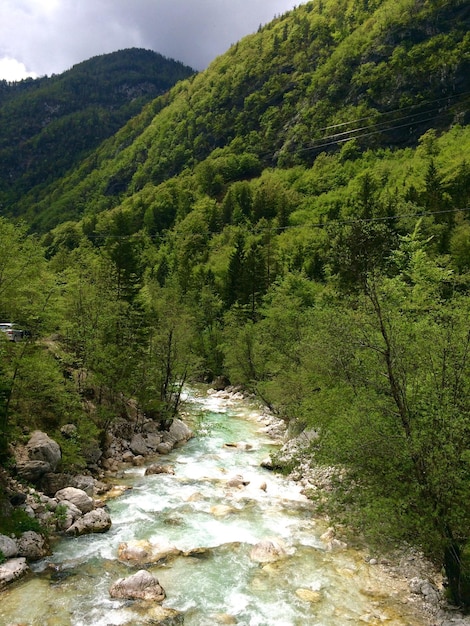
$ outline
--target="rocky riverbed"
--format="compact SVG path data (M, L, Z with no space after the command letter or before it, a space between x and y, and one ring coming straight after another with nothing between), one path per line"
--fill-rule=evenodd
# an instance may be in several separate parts
M0 503L0 512L3 517L13 516L15 511L24 514L20 525L36 526L38 530L28 530L16 536L0 535L0 589L24 576L30 572L29 564L51 554L51 540L58 535L78 536L93 533L103 533L111 528L112 521L105 504L105 499L116 494L111 484L105 480L113 476L125 465L142 466L148 457L166 453L188 441L194 435L182 420L175 419L168 431L159 432L155 423L150 420L144 420L138 433L132 425L121 420L117 420L108 434L105 452L95 459L99 464L94 469L99 478L90 475L73 475L57 471L61 461L61 447L43 431L34 431L26 445L14 448L17 479L1 469L0 479L6 496ZM65 425L64 430L73 436L73 425ZM24 516L32 520L27 523ZM26 483L36 485L27 487Z
M38 453L31 443L22 458L23 462L41 460L49 466L40 478L47 476L46 484L61 487L49 495L36 488L25 488L23 483L9 479L8 484L10 501L49 528L50 532L78 536L83 533L105 532L112 524L106 505L106 499L116 494L107 480L126 468L146 466L145 475L150 477L160 475L173 479L175 469L166 461L160 463L157 456L188 441L192 433L182 421L176 419L172 433L156 433L151 425L143 426L140 433L111 433L108 441L109 447L100 462L100 477L76 476L64 478L53 472L55 461L50 450L38 459ZM469 626L470 620L447 606L444 600L444 582L441 575L413 548L404 548L386 557L364 551L364 560L391 593L404 597L414 613L421 616L420 623L432 626ZM333 469L311 466L308 455L302 454L314 432L286 442L283 424L268 413L258 415L259 430L274 441L285 444L276 458L276 462L283 458L288 465L294 457L298 464L291 477L305 494L331 488L330 480ZM0 537L0 548L7 559L0 568L0 579L5 585L28 572L30 565L51 551L49 545L40 534L29 531L18 538ZM128 541L119 546L118 559L136 568L160 561L163 548L170 549L163 560L196 557L196 553L173 546L160 546L152 542ZM137 598L139 594L152 594L162 598L166 592L155 575L145 576L138 570L132 576L117 580L114 590L116 597ZM267 571L274 566L269 563L286 562L288 555L282 542L263 540L254 545L249 554L250 559ZM237 499L230 504L219 504L211 508L211 515L219 519L228 519L238 511L238 502L250 497L250 485L242 474L223 481L227 489L237 494ZM321 536L321 543L330 551L345 551L347 547L340 532L329 525ZM212 393L214 399L235 405L244 399L240 393L230 389ZM302 602L319 603L321 594L312 589L299 587L296 593ZM250 442L228 441L223 446L236 452L250 450ZM177 615L172 608L161 608L153 612L164 620ZM91 513L98 525L87 524ZM44 441L44 437L34 434L30 439ZM170 444L159 452L156 448L163 443ZM375 623L371 612L369 621L363 616L366 623ZM261 491L266 490L266 484L257 485ZM263 465L268 468L270 460L264 459Z

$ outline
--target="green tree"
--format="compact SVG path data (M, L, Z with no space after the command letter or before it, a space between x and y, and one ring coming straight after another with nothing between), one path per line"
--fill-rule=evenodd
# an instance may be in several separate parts
M42 249L35 238L28 235L25 228L11 223L0 217L0 321L15 322L31 333L26 340L16 343L7 341L5 335L1 333L0 344L0 456L4 457L7 453L13 407L18 404L20 383L26 367L31 367L34 350L33 339L54 327L59 318L55 304L57 292L54 276L49 272ZM31 399L31 388L20 391L27 399ZM43 366L36 362L38 377Z
M200 360L195 354L193 347L194 317L183 301L178 287L170 281L163 289L157 281L147 280L139 298L146 319L147 337L145 348L136 375L136 385L134 393L141 408L150 417L160 422L165 427L170 425L178 410L183 387L189 376L195 376L199 370Z
M419 545L445 569L452 601L459 605L470 606L470 567L464 553L469 542L470 508L469 450L470 446L470 305L466 296L448 293L453 280L450 272L429 258L421 242L414 236L405 238L393 257L397 274L389 278L373 273L366 274L363 292L350 301L343 296L319 312L314 319L316 327L311 353L321 355L314 363L321 392L310 404L311 422L321 433L319 458L346 467L350 475L343 484L345 497L341 505L356 519L361 516L367 530L410 541Z

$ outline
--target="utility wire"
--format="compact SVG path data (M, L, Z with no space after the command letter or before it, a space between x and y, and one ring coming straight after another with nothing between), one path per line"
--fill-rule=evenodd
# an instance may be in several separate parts
M312 144L296 150L296 152L306 152L318 150L329 146L347 142L352 139L358 139L370 136L374 134L385 133L416 124L422 124L433 120L447 110L451 104L449 101L458 99L470 94L470 92L464 92L452 96L448 96L432 100L425 101L399 109L396 109L379 114L379 117L375 114L336 124L321 128L316 132L321 132L338 128L339 129L352 124L356 124L370 120L376 120L372 125L364 125L337 133L329 134L314 140ZM426 110L399 116L394 119L381 121L380 120L395 113L401 113L421 107L425 107L442 102L447 102L446 106L437 106ZM420 117L429 114L432 116L425 119L415 119L405 124L396 124L402 121ZM367 129L373 129L368 132L357 135L353 134ZM377 129L384 126L385 128ZM346 136L346 138L340 138Z
M255 229L260 231L264 230L277 231L283 231L295 228L323 228L332 224L343 225L362 223L387 222L400 219L426 217L428 216L457 213L470 211L470 207L466 207L461 209L451 209L435 211L426 211L414 213L397 214L393 215L367 218L356 218L328 219L327 221L317 222L312 222L295 225L290 225L282 227L266 227Z
M437 113L431 117L421 120L417 120L398 125L371 131L369 132L347 137L342 139L334 139L335 135L331 135L331 140L325 143L298 149L297 152L304 152L318 150L333 145L344 143L353 139L358 139L374 135L393 131L401 128L405 128L417 124L421 124L435 119L441 115L441 113ZM357 132L363 129L353 129L349 133ZM329 137L324 139L330 139Z
M271 231L284 231L297 228L323 228L332 224L341 225L347 225L361 223L386 222L401 219L425 217L436 215L453 214L470 211L470 207L466 207L459 209L450 209L434 211L425 211L413 213L398 214L366 218L352 218L330 219L324 221L290 225L282 227L274 227L270 226L262 227L253 226L252 232ZM129 235L95 234L85 235L89 239L121 239L125 240L134 238L139 240L139 232ZM145 232L145 237L151 239L157 239L165 237L161 234L151 235Z
M384 111L383 113L379 113L380 116L385 116L397 113L402 113L410 109L427 106L433 104L444 101L447 101L470 95L470 91L462 92L458 94L447 96L436 99L423 101L404 107L393 109L389 111ZM333 129L342 127L350 124L354 124L376 118L375 114L370 114L370 115L352 120L331 125L318 129L318 132L322 132Z

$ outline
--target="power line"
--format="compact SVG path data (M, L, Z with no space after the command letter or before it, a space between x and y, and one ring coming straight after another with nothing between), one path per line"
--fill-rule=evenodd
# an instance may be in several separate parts
M450 209L435 211L426 211L414 213L402 214L397 214L385 216L366 218L355 218L329 219L326 221L303 223L305 224L290 225L282 227L270 227L254 228L254 231L283 231L298 228L323 228L332 224L341 225L347 225L361 223L368 223L394 221L400 219L427 217L428 216L457 213L470 211L470 207L466 207L461 209Z
M279 232L297 228L322 228L332 225L348 225L360 223L373 223L388 222L401 219L427 217L436 215L455 214L470 211L470 207L466 207L459 209L449 209L433 211L424 211L412 213L397 214L391 215L366 218L352 218L330 219L324 221L290 225L281 227L265 226L267 227L252 227L252 232L273 231ZM119 240L134 239L139 242L143 236L148 239L164 239L164 234L158 234L152 235L139 231L130 235L95 234L85 235L89 239L108 239Z
M347 142L352 139L358 139L376 134L389 132L417 124L423 124L431 121L443 114L443 109L447 110L451 104L450 100L455 100L470 95L470 92L461 92L461 93L432 100L425 101L406 107L389 111L379 114L379 118L374 114L349 121L331 125L318 129L318 132L339 128L369 120L376 120L373 124L361 126L315 139L313 144L297 149L296 152L306 152L318 150L329 146ZM399 116L394 119L382 121L379 120L396 113L402 113L416 108L425 107L446 101L447 105L443 107L436 106L426 110ZM368 132L357 135L353 134L369 129L373 129ZM431 114L433 115L424 119L418 119L419 117ZM396 124L409 119L413 120L403 124Z
M438 102L447 101L465 96L470 95L470 91L462 92L458 94L447 96L431 100L427 100L404 107L402 107L379 113L380 116L384 116L404 112L408 110L437 103ZM352 120L331 125L318 129L318 132L322 132L328 130L345 126L351 124L353 124L375 118L375 114L372 114Z
M421 120L417 120L394 126L391 126L387 128L383 128L358 135L348 137L341 139L333 139L336 135L331 136L332 140L322 144L301 148L296 152L303 152L317 150L333 145L344 143L353 139L358 139L382 133L388 132L407 127L428 122L437 118L442 113L437 113L431 117ZM355 133L363 129L353 129L348 133ZM364 127L365 130L367 127Z

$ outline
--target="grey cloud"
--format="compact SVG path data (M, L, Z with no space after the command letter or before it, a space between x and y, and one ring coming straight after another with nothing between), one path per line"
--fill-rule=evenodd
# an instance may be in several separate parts
M291 0L79 0L14 0L0 0L0 57L10 57L24 64L28 70L40 75L62 72L76 63L96 55L134 46L152 49L164 55L181 61L197 69L203 69L216 57L245 35L256 31L258 25L268 22L277 14L283 13L300 2Z

